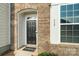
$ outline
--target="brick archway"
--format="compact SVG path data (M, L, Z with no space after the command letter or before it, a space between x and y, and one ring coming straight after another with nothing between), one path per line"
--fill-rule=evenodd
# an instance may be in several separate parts
M14 42L14 50L17 50L18 49L18 45L19 43L17 42L21 35L20 36L18 36L20 32L18 32L21 31L22 32L21 30L18 29L21 25L19 25L19 23L21 24L23 22L26 20L24 18L25 17L25 14L29 15L28 14L36 14L37 15L37 10L32 8L23 9L17 12L17 15L16 16L17 16L17 20L14 21L14 24L15 24L15 28L14 28L15 29L14 36L15 36L15 39L14 40L15 42ZM24 29L20 28L21 29L25 31ZM25 37L25 35L23 35ZM25 42L22 42L25 43ZM20 21L20 22L19 22ZM24 26L24 25L23 25ZM19 31L18 31L19 30ZM22 39L23 39L23 38Z

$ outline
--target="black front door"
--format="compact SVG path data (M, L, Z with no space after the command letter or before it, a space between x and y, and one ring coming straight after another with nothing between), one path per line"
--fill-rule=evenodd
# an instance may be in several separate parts
M36 44L36 20L28 20L27 23L27 44Z

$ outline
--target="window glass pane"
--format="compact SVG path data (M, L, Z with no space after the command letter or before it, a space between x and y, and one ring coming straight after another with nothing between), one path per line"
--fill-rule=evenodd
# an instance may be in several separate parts
M71 10L69 11L73 10L73 4L71 5L67 5L67 11L68 11Z
M66 22L69 23L73 23L73 17L68 17Z
M79 23L79 17L75 17L74 19L74 23Z
M79 30L79 25L73 25L73 30L76 31L74 30Z
M79 11L74 11L74 16L79 16Z
M65 37L66 35L66 31L61 31L61 36Z
M79 10L79 2L78 4L74 4L74 10Z
M67 11L67 17L72 16L73 16L73 11L69 11L68 13Z
M72 37L67 37L67 42L71 42L70 43L72 42Z
M61 7L61 11L66 11L66 5L62 6Z
M66 18L61 18L61 23L66 23Z
M67 31L72 30L72 25L67 25Z
M66 17L66 12L61 12L61 17Z
M73 31L73 36L79 36L79 31Z
M66 42L66 37L61 37L61 42Z
M66 30L66 25L61 25L61 30Z
M67 31L67 37L70 36L72 36L72 31Z
M73 43L79 43L79 37L73 37Z

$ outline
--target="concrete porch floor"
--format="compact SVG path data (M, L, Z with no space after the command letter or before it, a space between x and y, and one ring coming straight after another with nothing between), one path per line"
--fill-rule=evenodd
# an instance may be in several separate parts
M20 49L13 52L11 51L3 55L4 56L37 56L38 55L37 50L36 48L36 50L32 52L33 51L27 51L23 50L26 46L25 46ZM37 47L34 45L27 45L28 48L29 47ZM13 53L14 53L14 54L13 55Z

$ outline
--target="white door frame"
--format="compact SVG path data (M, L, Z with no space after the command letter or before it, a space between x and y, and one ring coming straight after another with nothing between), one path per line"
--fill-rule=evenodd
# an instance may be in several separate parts
M32 12L37 12L35 13L36 15L36 20L37 18L36 23L36 32L37 30L36 37L36 47L38 50L38 11L35 9L24 9L18 12L17 13L18 20L17 21L17 30L16 28L17 32L17 39L16 37L17 41L16 39L17 43L17 50L19 47L19 27L20 15L23 13ZM27 42L26 39L24 44L27 45ZM31 13L31 14L32 14L33 13ZM25 23L26 23L26 22L25 21ZM26 37L25 36L25 38L26 38Z

